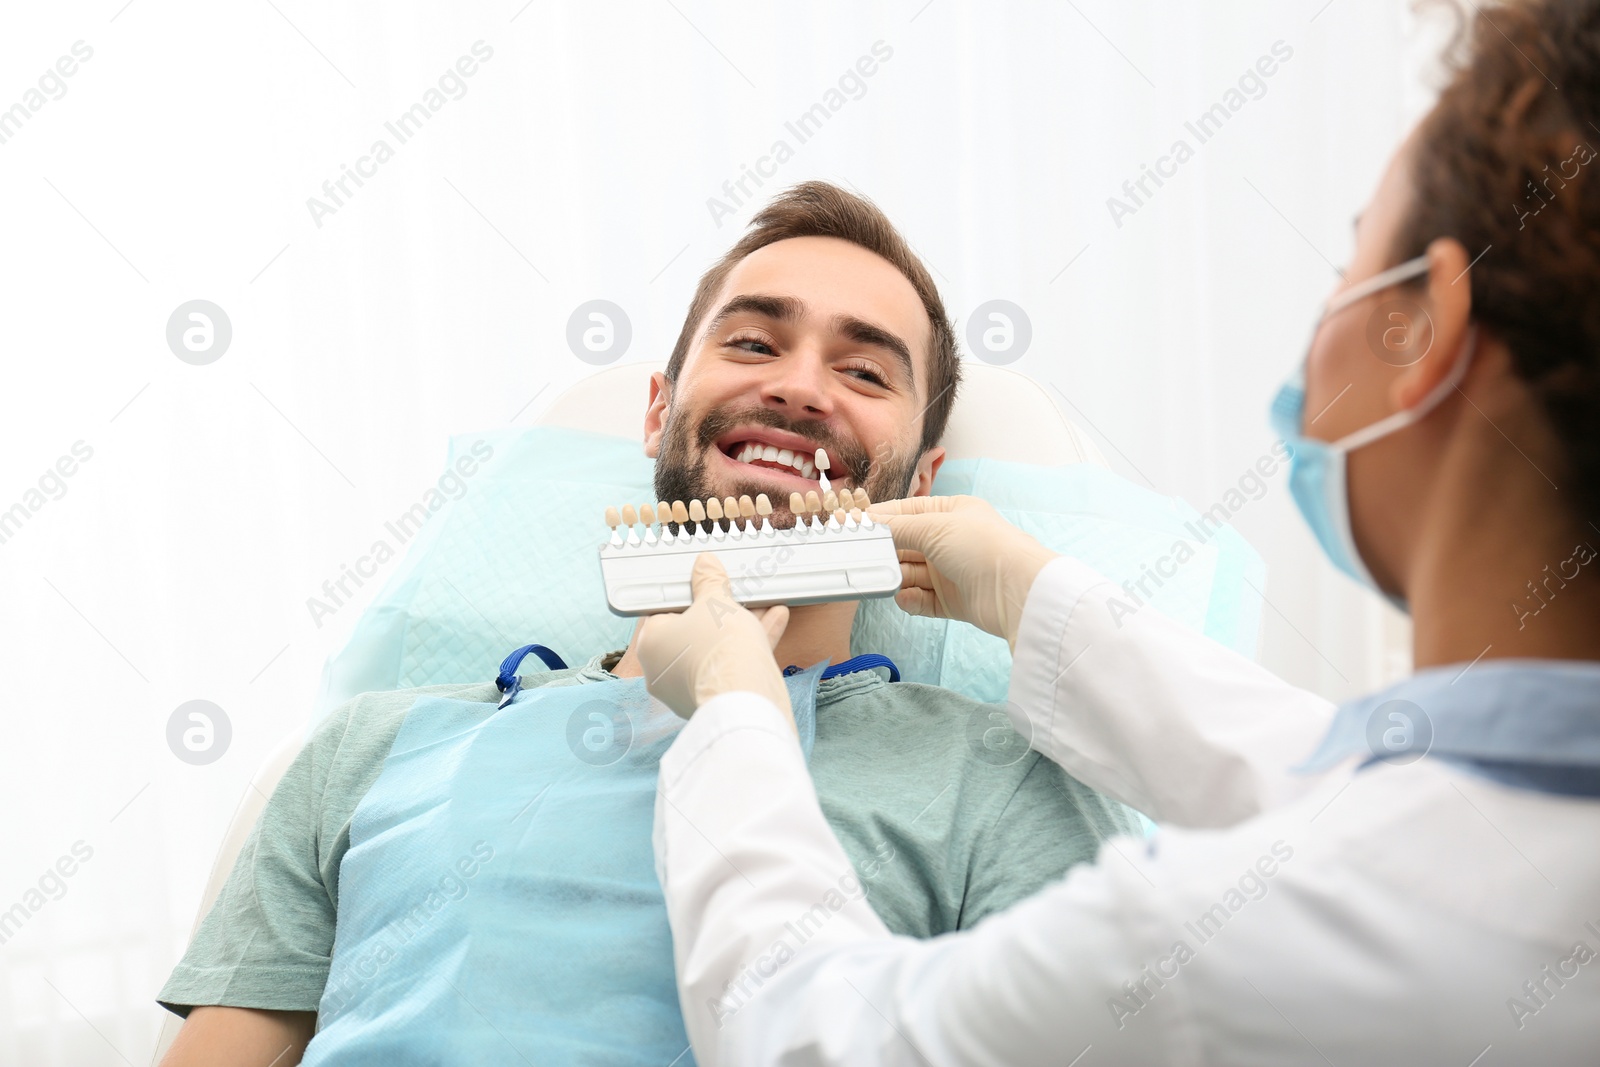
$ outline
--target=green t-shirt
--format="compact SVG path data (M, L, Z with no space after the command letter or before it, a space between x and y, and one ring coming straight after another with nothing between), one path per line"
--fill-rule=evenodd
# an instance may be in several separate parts
M1082 785L1011 732L1002 709L929 685L890 682L867 670L819 682L815 736L809 763L823 812L857 869L875 911L895 934L925 937L969 927L1060 877L1070 865L1092 859L1102 838L1136 829L1134 813ZM339 873L356 807L377 779L406 715L427 695L484 703L490 715L500 695L493 684L471 684L363 694L342 706L321 724L279 781L216 901L157 1000L183 1016L196 1004L315 1012L329 976L339 892ZM617 677L602 667L616 652L577 668L525 676L524 686L580 684Z

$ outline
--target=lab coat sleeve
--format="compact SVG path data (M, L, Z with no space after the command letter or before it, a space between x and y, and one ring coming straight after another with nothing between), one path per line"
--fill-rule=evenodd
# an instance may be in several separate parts
M1159 823L1193 827L1227 827L1304 793L1313 781L1288 771L1311 753L1333 719L1334 705L1287 683L1255 663L1131 598L1128 593L1076 559L1060 556L1045 566L1029 591L1016 643L1007 709L1014 726L1037 749L1086 784L1137 809Z
M668 903L680 997L686 1028L702 1067L744 1062L717 1043L764 986L800 952L815 952L820 946L890 938L888 930L866 902L863 885L823 816L793 729L769 700L751 692L722 693L701 706L662 759L655 816L654 841L658 876Z
M1172 952L1183 919L1206 910L1200 897L1221 892L1269 846L1248 829L1208 849L1202 864L1173 869L1165 856L1127 840L1118 857L1074 868L1064 880L969 930L924 941L891 935L861 895L861 885L821 811L794 734L772 703L750 692L719 695L701 707L662 760L655 826L657 869L667 903L684 1024L700 1067L799 1067L1069 1064L1093 1045L1097 1064L1196 1065L1196 1020L1190 995L1177 983L1146 1005L1123 998ZM1231 955L1227 939L1205 950L1207 963L1224 964ZM1195 887L1188 903L1174 890L1185 882ZM1249 1005L1251 1025L1271 1023ZM1136 1004L1139 1026L1125 1025Z

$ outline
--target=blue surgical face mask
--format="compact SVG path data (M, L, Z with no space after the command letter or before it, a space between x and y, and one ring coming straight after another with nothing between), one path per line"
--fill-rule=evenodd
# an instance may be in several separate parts
M1475 329L1468 334L1467 347L1444 380L1415 407L1395 413L1332 442L1304 436L1305 364L1281 387L1271 407L1271 425L1292 451L1289 479L1291 493L1305 521L1336 568L1379 593L1402 611L1407 610L1405 601L1383 592L1361 559L1351 527L1346 458L1351 452L1423 419L1462 381L1472 356L1476 337ZM1346 289L1329 303L1312 331L1313 344L1318 329L1332 315L1371 294L1428 272L1428 258L1419 256Z

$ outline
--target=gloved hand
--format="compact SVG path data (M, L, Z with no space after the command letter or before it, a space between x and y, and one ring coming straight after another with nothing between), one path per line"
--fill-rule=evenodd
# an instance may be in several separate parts
M720 694L737 690L750 691L769 698L794 726L788 691L772 653L788 622L788 607L780 604L754 614L735 600L726 570L712 552L698 555L691 573L692 605L682 612L653 615L642 625L637 640L637 653L646 681L647 690L679 715L688 719L703 703Z
M1002 518L988 502L971 496L922 496L871 504L866 514L890 527L901 563L902 587L894 599L909 614L965 621L1006 640L1014 651L1026 595L1042 567L1058 555Z

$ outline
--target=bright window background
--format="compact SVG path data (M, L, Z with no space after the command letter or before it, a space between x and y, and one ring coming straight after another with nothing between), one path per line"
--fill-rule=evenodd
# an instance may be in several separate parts
M321 667L394 563L319 628L305 605L435 481L448 434L530 420L566 386L592 370L567 347L567 319L586 300L613 300L632 323L625 360L665 359L698 276L734 239L755 205L785 185L816 176L875 198L928 261L962 330L980 303L1003 298L1025 309L1033 338L1013 367L1045 383L1127 478L1209 509L1272 447L1264 413L1351 246L1350 226L1397 142L1427 103L1419 29L1386 0L964 4L946 0L763 6L682 1L315 5L304 0L103 0L94 4L13 6L0 37L0 109L18 103L78 40L94 52L0 147L4 371L0 397L0 509L11 508L80 440L93 454L0 547L0 638L9 703L0 766L0 909L11 908L80 840L94 853L0 945L0 1063L89 1065L148 1062L163 1018L152 998L184 945L216 846L255 765L287 732L305 725ZM1407 668L1405 623L1331 571L1296 517L1280 476L1234 520L1269 561L1261 659L1289 679L1338 699L1377 685ZM193 698L221 705L233 726L227 754L205 767L180 762L166 743L168 716ZM168 316L193 298L217 303L232 322L231 347L209 366L181 363L166 344ZM385 129L481 41L493 53L404 145ZM305 202L382 137L395 154L317 226ZM1118 224L1106 204L1182 138L1195 152ZM1277 48L1276 69L1203 145L1187 128ZM830 101L839 105L803 144L785 124ZM733 204L723 186L763 166L770 174ZM794 151L780 167L761 162L781 139ZM871 77L849 80L862 56L878 60Z

